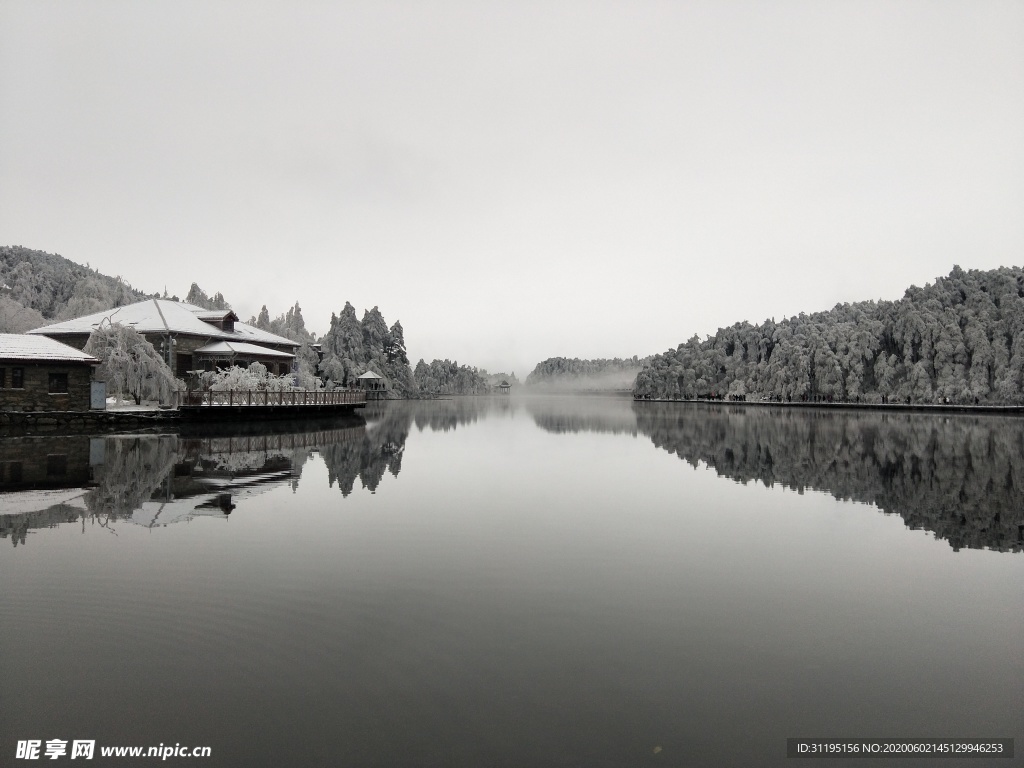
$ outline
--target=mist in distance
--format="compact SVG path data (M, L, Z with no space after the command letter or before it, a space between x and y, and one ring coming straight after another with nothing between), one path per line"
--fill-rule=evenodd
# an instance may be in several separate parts
M255 316L265 303L275 315L299 301L311 329L322 335L346 301L402 321L412 358L453 360L524 375L536 362L559 354L593 358L654 354L743 320L753 323L831 308L838 302L896 298L953 268L988 269L1015 263L1024 247L1024 6L1011 2L833 4L595 3L469 7L444 1L419 4L137 3L116 0L102 3L6 2L0 6L0 95L11 118L0 125L0 241L64 255L148 292L184 293L193 280L230 298L240 317Z

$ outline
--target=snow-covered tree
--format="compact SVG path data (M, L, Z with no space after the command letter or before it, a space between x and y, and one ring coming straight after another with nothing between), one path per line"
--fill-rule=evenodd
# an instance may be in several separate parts
M128 393L138 405L144 399L169 402L175 392L184 388L184 384L175 378L170 368L144 336L131 327L116 323L104 322L90 336L83 350L101 361L96 378L107 381L108 393L120 397Z
M0 295L0 333L21 333L44 325L46 321L42 314L37 310L23 305L8 296Z
M214 391L267 391L278 392L292 389L293 377L289 374L278 376L270 373L264 364L257 362L253 362L246 368L235 366L223 370L201 374L204 387Z
M0 246L0 293L5 300L5 310L0 316L0 324L4 314L16 314L15 324L4 328L7 332L28 329L19 326L26 316L17 311L17 307L35 311L44 319L27 327L38 327L47 321L60 320L128 304L145 299L147 295L132 288L120 278L107 276L57 255L18 246Z
M250 321L252 325L262 330L269 331L270 329L270 319L268 310L266 305L263 305L258 317L254 318Z
M206 294L194 281L185 299L186 303L212 310L230 310L231 306L220 292L211 297Z
M322 339L323 357L319 371L336 386L352 386L362 373L373 371L387 380L388 391L399 396L407 396L416 392L412 373L405 349L404 332L399 322L389 329L377 306L364 312L363 321L359 321L353 306L347 301L340 315L332 315L330 329Z

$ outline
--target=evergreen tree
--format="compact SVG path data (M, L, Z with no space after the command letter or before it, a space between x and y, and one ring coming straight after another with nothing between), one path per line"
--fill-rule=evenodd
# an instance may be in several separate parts
M265 331L270 331L270 319L267 306L264 304L261 309L258 317L254 319L253 325L258 328Z

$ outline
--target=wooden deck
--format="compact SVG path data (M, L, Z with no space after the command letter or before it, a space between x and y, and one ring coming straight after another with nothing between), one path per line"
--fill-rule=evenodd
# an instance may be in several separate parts
M333 415L350 412L357 408L365 407L367 400L365 392L348 390L293 390L279 391L251 390L209 391L193 391L187 393L178 409L184 419L195 420L291 418L303 418Z

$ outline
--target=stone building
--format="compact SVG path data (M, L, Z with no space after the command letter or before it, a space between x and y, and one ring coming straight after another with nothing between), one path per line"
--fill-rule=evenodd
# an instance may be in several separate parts
M99 364L98 360L80 350L47 337L22 334L0 334L0 411L88 411L90 407L90 390L95 366Z
M265 365L272 374L292 373L296 350L300 343L239 322L233 310L209 310L189 304L162 299L149 300L34 329L27 333L53 338L80 349L84 348L92 331L106 322L132 326L154 346L178 377L184 378L191 371L213 370L234 365L245 367L257 361Z

